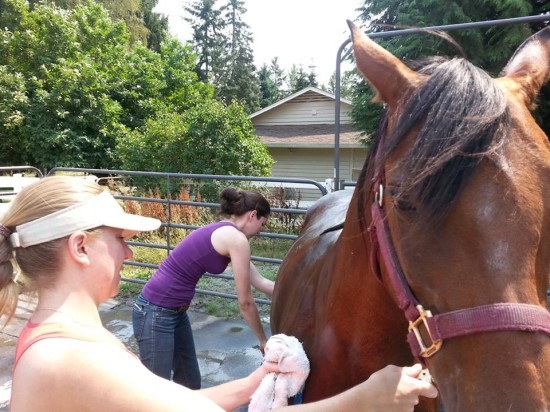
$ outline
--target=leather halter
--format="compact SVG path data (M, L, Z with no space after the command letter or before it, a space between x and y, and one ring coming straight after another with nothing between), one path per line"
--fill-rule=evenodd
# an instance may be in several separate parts
M413 356L422 361L438 352L445 339L493 331L520 331L544 333L550 336L550 311L537 305L518 303L498 303L457 310L445 313L433 315L418 302L407 281L399 261L391 235L383 202L384 176L384 166L380 159L380 154L383 143L383 138L375 152L374 201L371 206L372 222L368 230L372 241L371 264L375 273L381 281L380 260L384 264L399 307L403 311L409 323L409 331L407 337Z

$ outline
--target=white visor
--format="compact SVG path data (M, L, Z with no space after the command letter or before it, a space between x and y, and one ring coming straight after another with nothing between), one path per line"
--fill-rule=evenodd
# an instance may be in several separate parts
M157 229L161 223L158 219L136 215L126 213L116 199L106 191L86 201L61 210L24 224L16 226L15 232L11 234L10 239L13 247L27 247L66 237L78 231L92 229L105 226L124 230L123 237L129 237L140 231L149 231Z

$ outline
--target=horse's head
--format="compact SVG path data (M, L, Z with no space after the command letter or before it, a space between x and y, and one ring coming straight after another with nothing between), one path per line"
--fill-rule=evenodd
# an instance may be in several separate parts
M377 92L377 99L387 105L387 127L371 159L373 190L381 206L371 209L380 214L376 230L381 249L378 255L382 278L396 301L408 315L420 316L417 309L408 307L410 302L419 303L440 320L420 320L415 331L421 336L412 346L431 346L432 339L444 338L425 359L439 388L446 411L550 411L550 326L547 309L547 290L550 265L550 143L529 112L541 87L550 78L550 28L543 30L525 42L511 59L500 78L494 79L464 59L441 61L419 70L413 70L367 37L350 22L357 66ZM397 261L412 292L412 300L395 287L393 261ZM382 235L385 226L390 245L384 249Z

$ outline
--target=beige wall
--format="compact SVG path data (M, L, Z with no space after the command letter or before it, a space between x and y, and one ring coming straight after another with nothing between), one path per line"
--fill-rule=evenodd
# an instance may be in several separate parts
M318 181L323 181L328 178L333 178L334 172L334 150L330 148L277 148L269 147L268 149L275 162L272 168L272 175L279 177L295 177L312 179ZM364 163L366 155L366 149L362 148L358 148L352 149L344 148L340 150L340 179L352 180L352 169L361 169Z
M287 125L310 124L334 124L334 120L335 106L334 101L329 101L293 102L292 100L282 105L274 108L254 118L253 121L255 126ZM341 103L341 124L350 124L351 120L349 113L351 107L347 104Z
M287 177L309 179L319 182L323 182L334 177L334 150L330 148L277 148L269 147L268 149L275 162L272 168L272 176L277 177ZM366 154L366 149L362 148L357 148L353 149L343 148L340 152L340 180L355 180L365 160ZM319 196L319 190L315 189L304 189L299 189L302 200L307 201L316 200Z

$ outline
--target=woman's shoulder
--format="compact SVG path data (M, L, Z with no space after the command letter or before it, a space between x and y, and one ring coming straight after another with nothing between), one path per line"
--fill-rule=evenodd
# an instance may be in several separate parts
M112 356L114 360L123 353L131 355L120 341L118 341L114 335L112 339L104 338L97 338L83 339L79 336L75 334L74 336L56 336L34 342L24 353L21 357L15 371L24 370L27 365L34 368L39 366L45 368L52 364L54 368L60 367L65 364L74 365L75 361L85 362L90 361L95 364L94 355L97 357ZM97 336L103 335L98 332Z
M210 230L217 235L221 234L222 233L226 233L231 234L237 237L239 233L243 234L242 233L237 227L235 224L229 221L220 221L218 222L212 223L205 227L210 227Z
M13 378L12 401L14 406L19 406L13 410L76 410L83 402L89 405L93 405L95 410L132 410L132 408L120 409L108 405L121 407L121 403L138 409L137 399L129 399L123 393L132 393L137 387L139 393L145 392L147 386L151 381L152 375L137 358L120 346L113 343L103 342L88 342L75 339L53 338L38 342L26 352L16 370ZM37 394L36 401L28 397L29 393Z
M221 226L212 232L211 240L212 244L217 252L223 255L227 255L231 249L235 248L242 248L248 245L248 239L235 225L231 224Z
M89 380L107 373L129 354L125 355L125 350L114 343L84 341L80 339L57 337L38 341L28 348L20 359L14 372L13 387L13 396L17 398L21 394L35 393L46 390L51 394L57 393L62 394L68 386L89 384Z
M235 225L231 222L227 221L217 221L208 224L204 226L200 227L191 233L193 235L198 235L207 233L211 233L220 230L218 229L226 228L238 230Z
M236 225L232 222L227 220L221 220L223 221L219 221L213 222L206 226L204 227L219 228L232 228L237 229Z
M213 231L213 235L214 233L217 237L221 235L230 237L232 239L239 239L241 238L246 239L246 236L238 229L236 225L231 222L223 221L218 225Z

